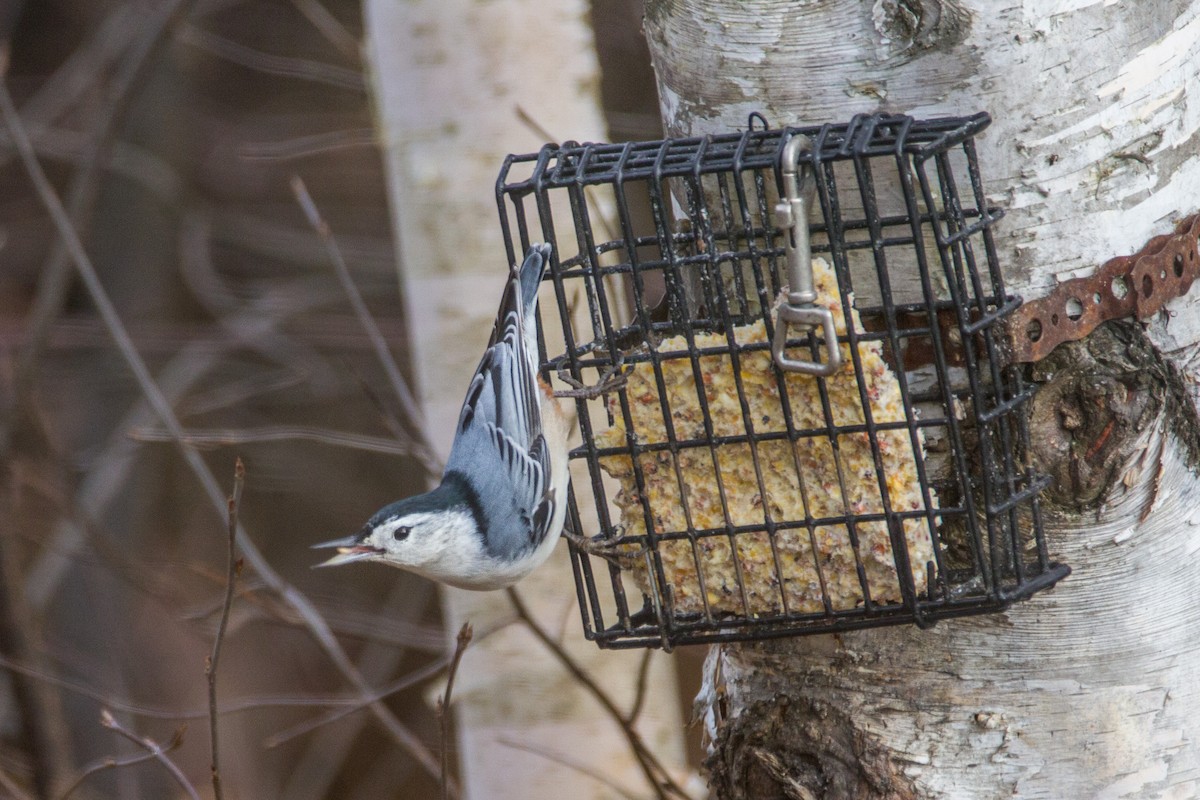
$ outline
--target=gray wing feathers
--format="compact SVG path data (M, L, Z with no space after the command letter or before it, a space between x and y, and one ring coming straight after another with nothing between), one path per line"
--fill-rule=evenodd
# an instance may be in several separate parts
M469 476L481 500L486 523L485 548L494 555L516 557L543 540L554 508L554 493L549 490L550 457L542 431L535 353L530 351L538 287L549 253L549 245L532 247L521 269L512 269L489 345L472 380L460 416L456 437L447 464L447 471L454 470Z

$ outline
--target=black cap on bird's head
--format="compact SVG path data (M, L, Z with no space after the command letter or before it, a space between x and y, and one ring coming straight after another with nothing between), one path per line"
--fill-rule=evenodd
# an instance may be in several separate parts
M375 513L359 531L349 536L313 545L313 549L337 548L338 553L315 567L335 566L366 560L384 561L397 566L404 566L409 559L421 557L407 550L412 543L407 541L414 525L448 510L453 503L453 492L444 484L431 491L394 502Z

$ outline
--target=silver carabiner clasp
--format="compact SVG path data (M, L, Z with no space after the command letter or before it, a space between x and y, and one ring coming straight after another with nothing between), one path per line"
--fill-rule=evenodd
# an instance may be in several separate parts
M832 375L843 364L833 316L829 309L817 306L812 269L808 219L815 186L804 187L799 162L802 154L811 150L811 141L804 135L794 135L786 144L781 156L784 196L775 208L776 223L785 232L785 249L789 287L787 302L779 307L772 347L773 360L782 370L822 376ZM789 328L793 326L822 329L828 354L826 363L788 358L785 351Z

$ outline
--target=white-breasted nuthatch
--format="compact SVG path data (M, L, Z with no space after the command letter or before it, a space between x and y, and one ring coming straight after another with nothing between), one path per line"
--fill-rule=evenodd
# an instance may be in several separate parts
M441 483L434 490L384 506L353 536L315 545L319 548L337 548L339 553L319 566L331 566L361 561L376 561L396 566L457 587L478 590L497 589L515 583L547 559L562 531L567 502L569 418L551 389L537 374L537 293L551 253L550 244L531 245L522 265L512 267L488 346L469 386Z

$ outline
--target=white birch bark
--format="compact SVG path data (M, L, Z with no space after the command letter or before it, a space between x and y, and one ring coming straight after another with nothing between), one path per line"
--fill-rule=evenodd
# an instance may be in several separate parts
M457 0L368 0L366 12L379 127L385 148L415 377L429 438L445 458L465 391L490 332L507 268L494 194L495 181L505 154L536 151L544 141L517 117L519 105L543 127L565 138L600 141L605 138L598 100L598 75L586 3L520 0L480 3ZM581 765L603 774L624 791L644 791L642 777L617 726L529 633L517 624L485 637L514 618L505 594L445 589L442 596L449 648L463 622L472 622L477 639L466 652L454 691L461 777L466 798L560 798L568 789L572 798L611 797L614 790L568 765ZM630 706L638 669L637 653L605 653L583 640L565 543L550 561L518 587L531 611L596 678L624 709ZM650 673L649 702L640 730L666 763L683 763L681 720L671 661L658 656Z
M1001 615L941 623L934 630L892 629L715 650L709 657L705 698L729 797L774 791L786 797L820 796L801 778L819 778L826 797L1182 798L1200 796L1200 613L1193 599L1200 589L1200 485L1179 441L1195 424L1190 402L1183 412L1160 410L1140 435L1126 429L1128 462L1099 511L1057 514L1048 521L1051 550L1075 572L1058 587ZM1196 80L1200 67L1200 2L1119 3L1083 0L876 0L717 2L713 0L647 0L645 25L658 77L664 122L671 133L692 135L743 128L749 111L762 110L774 125L844 121L854 113L887 110L927 117L989 110L995 122L977 144L988 191L1008 212L997 239L1010 287L1028 298L1039 297L1058 280L1085 274L1113 256L1129 254L1200 206L1200 105ZM1195 289L1147 327L1153 342L1177 361L1194 393L1200 316ZM1044 406L1047 438L1067 447L1072 438L1056 408Z

